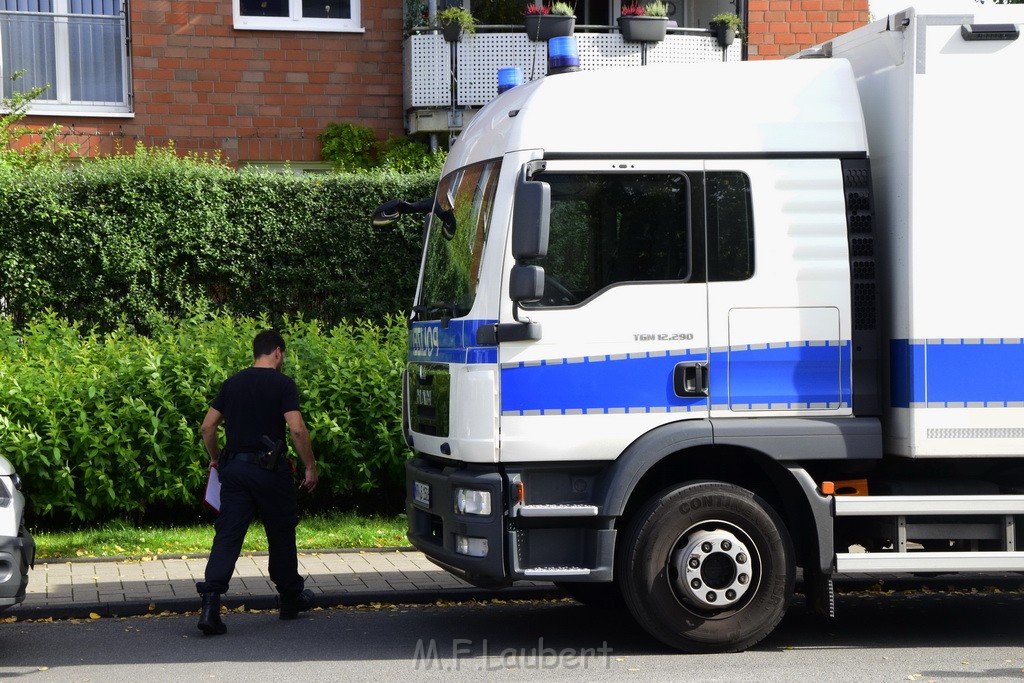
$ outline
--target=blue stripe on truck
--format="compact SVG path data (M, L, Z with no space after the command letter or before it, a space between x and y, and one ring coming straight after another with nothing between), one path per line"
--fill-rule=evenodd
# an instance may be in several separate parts
M706 408L708 400L701 398L681 398L675 395L672 384L673 370L677 363L705 359L703 350L687 350L665 354L635 354L525 363L501 369L501 407L503 414L516 415L683 411ZM747 347L712 353L709 373L711 400L716 408L725 405L736 410L779 409L835 409L850 403L850 344L796 342L759 348Z
M924 341L898 339L890 341L890 398L892 406L905 408L915 405L927 404L932 407L962 407L969 403L979 407L1002 407L1012 404L1024 404L1024 339L943 339Z
M447 326L440 321L424 322L414 322L410 328L408 357L409 361L464 364L498 363L498 351L496 346L477 346L477 331L483 326L496 324L495 320L478 320L460 319L448 321Z
M673 368L680 362L703 359L704 353L681 351L674 355L633 354L627 357L601 356L572 360L545 361L540 364L521 364L501 370L501 402L503 414L518 414L540 412L577 413L639 410L646 413L655 410L686 410L692 407L706 405L706 398L678 398L673 391Z

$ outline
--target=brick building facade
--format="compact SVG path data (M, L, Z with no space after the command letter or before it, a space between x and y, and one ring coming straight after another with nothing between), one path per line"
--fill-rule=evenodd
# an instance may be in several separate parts
M809 46L823 42L865 24L869 21L868 0L749 0L747 8L747 59L773 59L792 55Z
M317 135L333 122L351 122L371 126L380 138L404 133L402 54L403 13L401 0L131 0L124 19L125 0L0 0L0 46L7 61L4 73L23 63L42 73L34 84L58 83L28 122L35 124L59 123L84 156L134 150L135 144L165 145L172 140L179 151L222 152L231 163L274 162L316 162L321 159ZM746 0L747 55L750 60L780 58L859 26L868 21L868 0ZM47 67L55 55L76 67ZM279 8L284 17L266 18L267 6ZM323 18L309 19L310 7Z
M138 0L129 3L130 77L125 112L55 115L56 106L47 107L44 114L29 117L28 124L56 122L65 128L83 156L112 153L118 148L131 151L139 141L147 146L164 145L173 140L178 151L222 152L233 164L254 161L319 161L321 147L315 136L331 123L351 120L373 127L381 137L403 134L402 71L403 21L401 3L394 0L362 0L361 31L272 30L239 28L230 0ZM85 108L66 104L69 114Z

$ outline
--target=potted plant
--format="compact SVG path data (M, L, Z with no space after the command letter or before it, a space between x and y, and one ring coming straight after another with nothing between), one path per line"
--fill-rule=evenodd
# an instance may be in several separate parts
M442 10L437 13L437 22L441 29L442 34L447 42L455 42L459 41L463 32L472 34L475 33L475 23L472 15L469 11L461 7L453 6Z
M668 21L667 17L668 9L667 4L661 0L653 0L646 5L641 5L636 2L622 6L621 15L617 21L624 40L632 42L659 42L665 38Z
M709 23L710 27L714 31L719 44L723 47L727 47L733 43L736 36L741 32L742 28L740 17L736 13L726 12L713 16Z
M528 38L532 41L540 41L545 42L555 37L572 35L575 27L575 19L573 7L566 2L557 1L547 5L530 4L526 6L524 21Z

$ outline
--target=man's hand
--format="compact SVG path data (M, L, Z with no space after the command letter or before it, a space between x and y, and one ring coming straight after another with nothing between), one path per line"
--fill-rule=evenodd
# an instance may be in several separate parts
M299 487L305 490L311 492L316 488L318 481L318 474L315 465L311 468L306 468L304 478Z
M311 492L315 489L318 481L317 469L311 445L310 436L300 412L296 411L288 411L284 416L290 432L294 446L302 461L305 468L305 473L301 488Z

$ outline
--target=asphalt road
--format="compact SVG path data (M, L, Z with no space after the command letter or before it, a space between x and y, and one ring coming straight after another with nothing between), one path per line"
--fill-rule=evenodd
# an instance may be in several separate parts
M278 622L275 613L232 613L225 618L230 630L225 637L203 637L195 628L195 615L182 615L70 621L0 623L0 677L36 681L334 681L480 680L500 676L505 680L769 681L996 681L1024 679L1024 592L942 593L913 592L887 595L862 593L839 595L836 620L824 621L795 604L774 634L752 650L737 654L702 656L670 653L642 633L623 615L592 610L570 601L429 606L380 606L312 611L295 622Z

